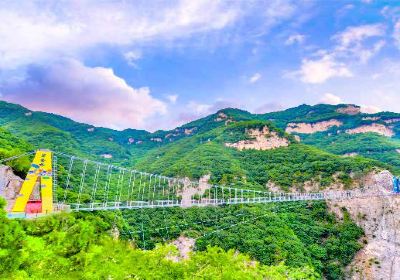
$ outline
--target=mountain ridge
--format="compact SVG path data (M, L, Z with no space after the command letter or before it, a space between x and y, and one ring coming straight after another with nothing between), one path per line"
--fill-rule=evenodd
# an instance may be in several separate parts
M120 131L77 122L73 120L56 114L32 111L20 105L0 101L0 127L28 142L35 148L47 148L111 162L118 162L122 165L129 166L134 165L150 152L154 151L183 139L188 139L199 135L199 143L208 140L207 136L210 131L247 121L269 121L278 129L288 132L305 144L341 156L359 156L373 159L393 167L393 171L400 169L400 114L391 112L384 112L373 114L362 113L359 106L350 104L329 105L325 104L309 105L304 104L281 111L259 114L255 114L236 108L225 108L207 116L190 122L171 130L159 130L152 133L144 130L128 129ZM388 128L393 135L389 137L375 133L370 133L367 129L380 131L383 127ZM333 125L325 123L332 120L337 121ZM294 125L295 129L288 130L289 125ZM359 132L355 130L361 128L366 131ZM367 126L374 124L372 128Z

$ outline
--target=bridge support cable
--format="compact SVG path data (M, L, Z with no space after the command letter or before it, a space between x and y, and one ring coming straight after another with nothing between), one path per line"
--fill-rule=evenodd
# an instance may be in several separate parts
M358 190L317 193L287 193L265 192L248 189L214 185L200 185L199 182L187 179L168 177L157 174L153 174L125 168L59 153L54 153L53 158L53 202L57 203L59 209L64 209L69 206L76 211L87 211L121 209L153 208L166 207L218 206L228 204L246 204L261 203L322 200L335 200L359 198L373 196L394 195L393 193L373 194ZM13 160L30 154L26 154L5 159L0 162ZM56 191L57 186L64 189Z
M123 174L123 169L119 169L118 171L118 175L116 187L116 191L115 195L114 206L116 207L118 206L120 201L119 201L121 189Z
M87 169L88 162L86 161L84 161L84 163L83 172L82 170L80 185L78 195L77 207L79 211L79 209L81 205L81 198L85 182L86 171Z
M111 182L112 172L113 167L110 165L108 165L107 169L106 180L104 189L103 200L103 206L106 207L108 202L108 198L109 186Z
M162 187L163 185L163 196L166 194L164 193L166 180L165 177L163 179L160 175L159 177L159 185L161 184L161 180L163 180ZM164 223L167 225L169 224L168 221L170 221L166 218L165 207L162 207ZM165 232L166 230L167 240L171 239L170 238L170 236L168 226L166 226Z
M101 165L97 164L96 167L95 175L94 180L91 196L90 201L91 208L93 209L96 202L96 195L98 186L99 176L101 168Z

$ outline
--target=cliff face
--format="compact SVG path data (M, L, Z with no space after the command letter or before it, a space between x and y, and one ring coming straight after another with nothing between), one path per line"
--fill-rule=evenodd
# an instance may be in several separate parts
M384 196L389 193L392 186L392 176L388 171L384 171L372 177L365 191L372 194L381 194L382 196L355 199L344 201L336 201L328 202L331 210L341 218L341 209L345 208L357 224L364 229L367 243L363 249L357 254L352 263L348 268L347 274L348 279L357 280L400 279L400 219L399 215L400 209L400 196Z
M268 150L277 148L282 147L287 147L289 144L289 140L283 137L281 137L274 131L272 131L266 126L261 129L250 129L245 132L253 139L249 140L242 140L238 142L234 143L225 143L225 146L235 148L239 150L249 149L258 150Z
M9 166L0 165L0 197L3 197L7 202L7 211L10 211L15 202L15 200L18 194L24 180L14 174L12 170Z

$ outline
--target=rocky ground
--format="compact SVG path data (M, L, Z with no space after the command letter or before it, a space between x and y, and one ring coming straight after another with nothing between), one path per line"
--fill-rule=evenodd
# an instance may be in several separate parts
M225 143L225 146L235 148L239 150L249 149L260 150L267 150L274 149L280 147L285 147L289 145L288 139L281 137L274 131L270 131L268 127L266 126L261 129L249 129L246 133L253 139L247 140L242 140L238 142L234 143Z
M364 229L366 245L357 255L347 270L348 279L357 280L395 280L400 279L400 219L398 213L400 209L400 196L388 196L392 187L392 176L388 171L384 171L371 177L369 182L365 187L365 192L379 196L364 198L358 198L350 200L327 202L330 208L340 219L342 215L342 209L346 209L357 224Z
M15 200L18 194L24 180L14 174L12 170L9 166L1 165L0 166L0 196L6 199L7 205L7 211L10 211L15 202Z
M286 132L289 133L294 133L311 134L313 133L325 131L332 127L336 126L338 127L342 125L343 123L335 119L313 123L290 123L287 125Z

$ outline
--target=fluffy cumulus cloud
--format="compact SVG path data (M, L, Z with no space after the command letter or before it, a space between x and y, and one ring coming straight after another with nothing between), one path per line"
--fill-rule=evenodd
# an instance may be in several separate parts
M155 1L151 3L144 1L125 2L105 1L63 1L53 2L49 1L7 2L0 9L0 37L3 41L0 45L0 67L4 68L15 67L48 59L61 55L72 55L78 52L100 44L121 45L139 44L159 40L171 40L203 32L221 29L230 24L240 15L240 5L230 5L222 1L202 0L196 1L184 0L172 3Z
M298 73L301 79L304 83L319 84L324 82L329 79L336 77L352 77L352 72L348 69L344 63L337 62L332 56L328 55L324 55L322 58L314 60L304 59L302 62L301 68Z
M335 43L331 49L322 49L312 54L312 58L303 58L300 70L290 74L300 77L301 82L313 84L321 84L332 78L339 77L349 78L354 76L351 70L351 65L355 63L367 63L369 59L376 55L387 43L382 38L385 34L385 26L381 24L368 24L370 25L350 26L334 35L331 38Z
M145 87L136 89L130 86L122 79L114 74L112 69L100 67L90 68L75 60L64 60L47 66L31 66L24 80L14 84L8 84L3 91L3 99L24 105L34 110L40 110L60 114L77 120L95 125L120 129L132 127L144 128L146 119L166 113L166 105L161 101L151 96L149 89Z
M325 93L322 98L321 101L321 103L335 105L342 103L343 103L343 100L338 96L331 93Z
M164 103L151 95L149 89L145 87L137 89L129 85L121 78L115 75L109 65L120 67L107 61L117 51L125 60L126 64L139 69L138 61L143 58L144 50L150 49L155 50L163 48L203 47L208 50L212 44L221 44L256 38L270 32L274 26L292 18L301 5L292 0L248 1L197 0L157 1L105 1L83 0L79 1L4 1L0 6L0 88L3 99L20 103L34 109L62 114L84 122L118 128L131 127L144 127L144 122L151 123L153 116L168 111L165 106L173 106L177 101L177 96L173 95L165 98L170 102ZM196 115L207 113L207 105L200 105L193 109ZM261 77L258 73L251 79L255 82ZM104 67L87 67L82 61L89 65L95 65ZM215 105L210 105L210 111ZM247 20L251 23L249 28Z

